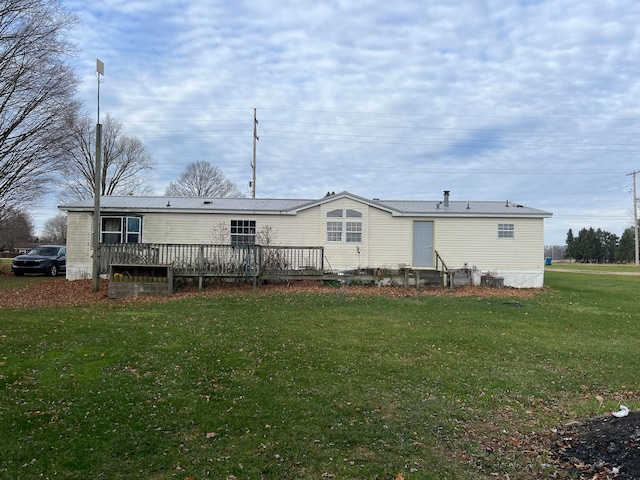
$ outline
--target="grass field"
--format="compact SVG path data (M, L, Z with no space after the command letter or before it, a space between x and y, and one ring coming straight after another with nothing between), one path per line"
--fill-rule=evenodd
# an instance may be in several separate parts
M0 258L0 274L9 274L11 271L11 265L12 259L10 258Z
M622 273L640 273L640 268L635 266L634 264L607 264L585 263L561 263L557 262L545 267L545 271L556 271L569 269L577 272L582 271L598 271Z
M634 410L640 407L637 300L640 277L546 272L547 289L532 298L410 297L387 298L375 296L297 293L266 294L262 292L176 299L165 302L115 302L111 305L0 311L0 478L290 479L351 478L408 479L570 478L555 467L542 446L551 428L568 421L616 410L621 401Z

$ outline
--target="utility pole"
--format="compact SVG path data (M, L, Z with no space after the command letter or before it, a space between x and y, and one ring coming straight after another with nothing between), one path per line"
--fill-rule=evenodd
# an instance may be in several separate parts
M97 86L98 90L97 102L98 104L97 110L96 141L94 183L94 201L93 224L93 235L92 248L93 262L92 269L93 291L98 293L99 289L100 246L100 232L101 228L100 215L101 175L102 128L100 121L100 83L102 83L104 74L104 63L97 58L96 63Z
M626 175L629 176L633 176L633 194L634 228L635 236L634 234L635 258L635 265L636 267L640 265L639 260L639 253L638 230L638 224L637 201L636 176L640 171L636 170Z
M257 126L258 124L256 108L253 109L254 114L253 131L253 157L251 166L252 168L252 179L251 183L252 191L252 198L256 199L255 198L256 194L256 154L257 142L259 138L257 134Z

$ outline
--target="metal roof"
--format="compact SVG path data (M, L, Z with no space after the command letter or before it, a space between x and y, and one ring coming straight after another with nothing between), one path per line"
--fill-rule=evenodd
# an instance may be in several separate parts
M342 198L348 198L387 211L395 216L520 216L551 217L551 213L510 202L464 201L449 201L447 207L442 200L372 200L344 192L319 199L222 198L139 196L101 196L101 211L112 212L158 212L162 211L185 212L229 213L234 212L248 214L295 214L299 211ZM93 198L58 206L62 211L93 211Z
M406 215L445 215L450 214L468 215L472 214L483 215L529 215L550 217L551 213L528 207L515 203L510 202L480 201L449 201L448 206L444 206L444 201L414 201L392 200L382 200L374 202L380 204L395 212Z
M312 200L248 198L214 198L192 197L112 196L102 196L100 203L101 209L109 210L164 211L203 211L207 212L228 211L269 213L274 212L286 212L306 204ZM61 210L78 211L84 211L88 209L93 209L93 199L91 198L59 206Z

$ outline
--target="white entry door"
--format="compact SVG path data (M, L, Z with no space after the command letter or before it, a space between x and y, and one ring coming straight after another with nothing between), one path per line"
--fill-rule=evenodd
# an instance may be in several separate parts
M413 267L433 267L433 222L427 221L414 221L413 244Z

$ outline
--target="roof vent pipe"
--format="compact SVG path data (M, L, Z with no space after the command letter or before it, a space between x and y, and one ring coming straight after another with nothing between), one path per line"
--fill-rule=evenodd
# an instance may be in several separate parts
M449 200L450 192L449 190L445 190L444 193L444 206L447 207L449 206Z

